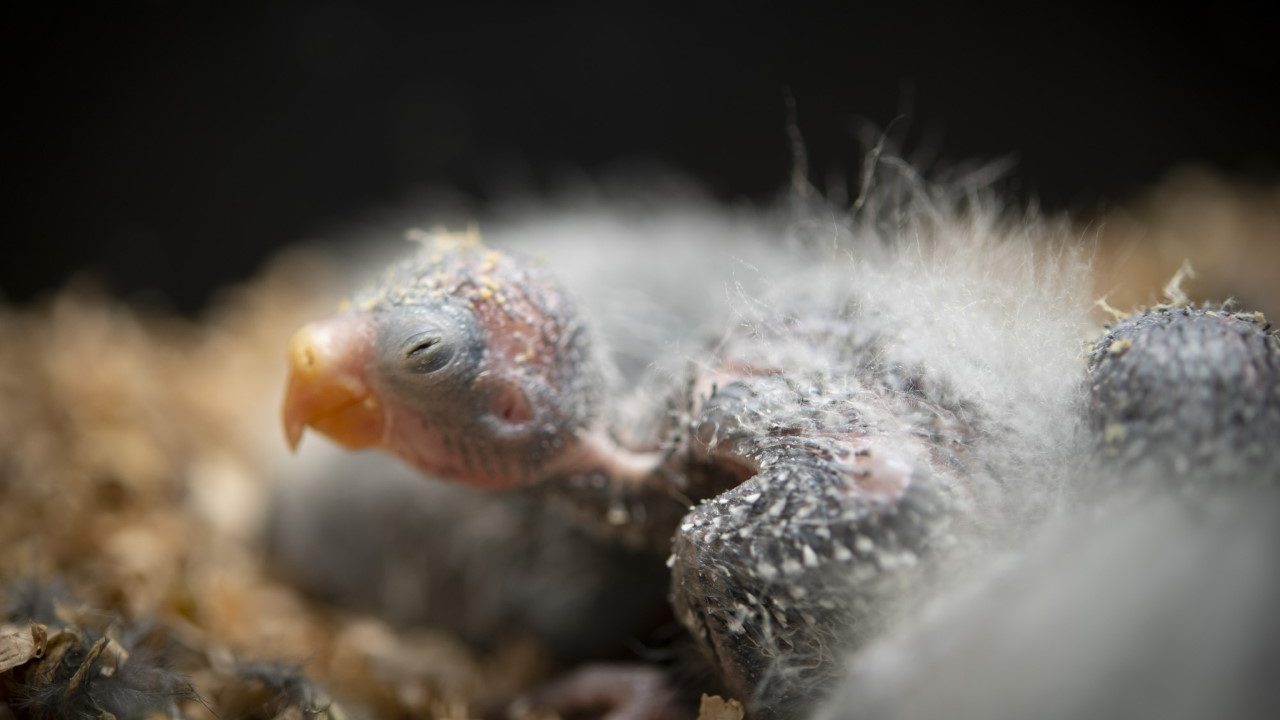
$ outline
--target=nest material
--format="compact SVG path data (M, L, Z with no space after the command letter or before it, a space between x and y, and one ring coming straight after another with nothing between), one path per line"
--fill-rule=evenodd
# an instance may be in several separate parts
M481 704L512 694L544 673L542 658L529 644L513 641L482 658L441 633L397 630L377 619L340 612L309 600L272 574L257 538L269 489L255 448L266 428L246 427L243 410L277 394L283 363L278 340L311 311L331 273L318 263L294 257L228 301L222 311L200 325L129 310L90 291L69 290L44 307L23 313L0 308L0 554L0 710L21 717L176 717L191 718L360 717L465 717Z

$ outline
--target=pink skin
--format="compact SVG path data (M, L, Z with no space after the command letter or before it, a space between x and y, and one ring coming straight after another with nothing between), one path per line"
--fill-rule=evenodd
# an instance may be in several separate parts
M605 432L584 431L534 473L517 457L504 457L500 450L491 447L489 469L469 463L446 443L443 435L429 427L415 407L401 400L379 380L374 359L372 321L367 314L347 312L307 325L295 335L290 348L292 372L284 409L285 431L291 447L296 447L308 425L350 449L383 449L426 474L488 489L507 489L535 482L551 476L600 471L611 477L635 482L651 475L660 457L655 453L634 453L617 446ZM506 432L517 432L536 416L517 379L517 362L506 361L506 343L487 354L491 366L474 381L475 394L491 398L486 422L496 441ZM518 369L527 373L532 369L527 360Z
M458 454L449 452L440 434L430 431L414 408L398 399L396 393L384 390L376 376L373 346L374 331L368 315L346 312L308 325L296 334L290 349L293 372L284 409L285 432L291 446L296 447L308 425L351 449L377 448L391 453L427 474L456 479L476 486L499 489L521 485L526 479L512 473L485 473L481 468L466 468ZM490 409L497 421L516 426L531 419L531 409L516 385L490 376L479 381L488 384L494 407Z
M912 463L900 453L898 447L882 438L860 433L843 433L838 435L827 435L845 447L848 454L841 462L847 470L851 491L887 504L899 501L911 481ZM750 383L752 379L783 374L780 369L757 366L738 361L730 356L723 358L715 369L699 373L693 387L694 396L700 399L692 413L696 417L701 411L702 401L711 396L714 388L722 388L740 380ZM708 454L723 466L736 468L743 481L761 471L759 465L752 458L721 450L710 450Z
M582 353L584 348L573 345L580 332L571 299L532 262L483 247L473 235L441 235L424 240L423 252L390 269L386 278L355 301L359 308L304 327L291 343L292 375L284 412L287 437L294 446L308 425L351 449L380 448L430 475L484 488L502 489L543 481L552 477L599 472L623 482L641 481L653 474L661 456L622 449L603 428L589 427L578 431L576 437L555 436L556 455L545 456L551 440L531 448L536 423L579 423L555 413L574 414L574 408L537 407L537 399L574 389L557 387L564 380L566 352ZM379 361L374 355L378 332L373 314L433 306L448 314L464 313L484 341L483 364L469 388L452 388L454 398L471 393L477 404L425 415L415 398L397 398L399 378L380 377Z

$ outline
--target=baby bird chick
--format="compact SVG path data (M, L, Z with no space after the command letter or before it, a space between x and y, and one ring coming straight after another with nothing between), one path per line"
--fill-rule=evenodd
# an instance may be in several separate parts
M291 444L310 426L350 448L381 448L431 475L488 488L534 488L605 534L670 556L673 607L727 685L758 716L796 716L821 697L846 651L882 629L891 599L915 585L918 575L971 529L987 526L1024 493L1006 490L1035 467L1027 483L1050 484L1060 475L1057 450L1069 443L1081 394L1076 342L1084 313L1082 268L1067 252L1043 262L1027 239L982 211L965 218L913 213L914 236L928 244L892 251L868 238L842 238L838 252L809 248L813 271L782 279L772 297L749 298L720 342L694 358L664 397L651 397L648 430L611 426L606 361L567 295L539 267L464 239L440 239L396 266L340 314L301 329L290 344L292 370L283 417ZM1026 363L1029 347L1048 362Z

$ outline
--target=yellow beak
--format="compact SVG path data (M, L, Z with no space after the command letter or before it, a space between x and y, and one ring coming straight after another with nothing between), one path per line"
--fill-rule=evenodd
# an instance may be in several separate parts
M363 378L369 344L362 322L348 314L338 316L306 325L295 333L289 344L289 375L282 413L286 439L291 450L296 450L306 427L310 427L350 449L366 448L378 444L383 438L386 422L382 404Z

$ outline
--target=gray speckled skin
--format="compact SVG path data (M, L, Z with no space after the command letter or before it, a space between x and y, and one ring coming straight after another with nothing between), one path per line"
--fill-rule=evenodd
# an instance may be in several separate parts
M734 694L747 700L757 715L795 716L830 680L840 656L879 629L886 601L909 585L918 566L931 556L946 531L946 502L927 474L914 475L907 486L888 498L864 491L861 483L875 483L874 451L862 456L853 444L784 436L752 444L744 457L767 456L755 476L690 511L676 534L673 550L673 595L678 616L701 643Z
M1217 480L1274 481L1280 454L1280 340L1260 313L1233 312L1227 308L1156 308L1129 317L1113 326L1093 345L1087 359L1090 387L1090 421L1103 457L1126 469L1131 477L1141 474L1168 478L1211 477Z
M892 599L916 583L927 565L950 544L954 509L965 505L963 448L971 432L935 381L870 361L882 352L873 322L852 317L787 323L765 335L743 332L722 346L712 391L698 400L689 422L689 458L735 470L743 482L695 507L683 520L674 537L672 589L677 616L698 639L733 693L746 701L756 717L796 717L805 711L838 672L841 656L881 630ZM768 366L769 355L789 343L806 347L817 357L835 360L842 372L833 375L830 366L784 370Z

